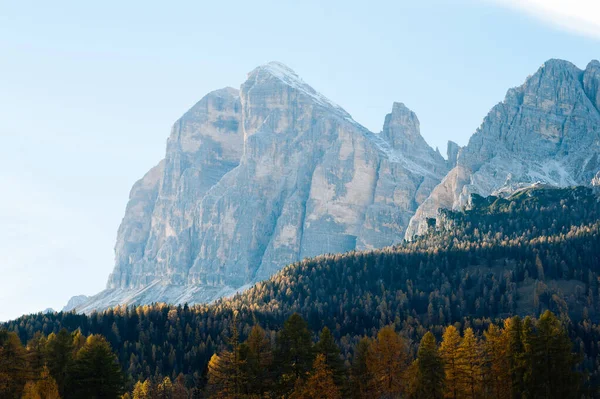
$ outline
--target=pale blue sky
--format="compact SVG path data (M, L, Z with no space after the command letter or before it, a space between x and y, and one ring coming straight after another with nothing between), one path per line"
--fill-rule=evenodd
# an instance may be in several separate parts
M225 86L238 87L253 67L276 59L293 68L307 82L347 110L359 122L378 132L394 100L403 102L418 114L425 139L444 153L448 138L464 145L492 106L502 100L507 89L520 84L548 58L566 58L583 69L592 58L600 58L600 11L592 1L578 0L579 14L567 14L564 1L547 0L548 9L540 8L539 0L455 1L256 1L124 2L0 1L0 227L0 321L49 307L60 309L73 294L93 294L103 289L113 265L113 244L132 184L162 158L171 124L207 92Z

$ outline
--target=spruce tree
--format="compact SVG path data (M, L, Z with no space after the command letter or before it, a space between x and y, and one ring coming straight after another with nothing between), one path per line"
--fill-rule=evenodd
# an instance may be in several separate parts
M367 397L369 380L370 382L370 377L367 366L367 359L370 342L369 338L363 337L356 345L350 371L351 375L350 380L350 392L353 398L363 398Z
M120 365L116 356L112 351L110 345L103 336L97 335L89 335L86 342L76 355L72 370L71 376L73 389L73 394L68 397L85 399L104 398L116 398L123 392L124 380Z
M279 386L280 394L284 394L292 390L295 384L298 379L305 376L311 369L313 358L313 345L310 332L307 324L304 320L298 313L293 313L286 321L277 338L277 344L275 360L277 369L279 373Z
M577 362L577 358L572 352L572 344L565 330L553 313L547 310L537 321L535 331L531 342L532 366L531 388L533 397L556 398L573 398L578 396L578 381L574 372L574 368Z
M48 368L52 377L54 378L58 386L60 397L66 397L66 393L73 389L69 385L72 380L70 377L71 369L73 365L73 338L64 327L56 334L49 334L46 346L46 357Z
M14 398L20 398L27 380L31 377L26 358L26 353L19 338L14 332L0 331L0 397L9 399Z
M263 329L256 324L252 329L241 351L243 353L242 358L245 363L244 369L247 376L246 393L261 396L272 388L273 379L272 374L273 355L271 345L269 338Z
M332 371L334 380L338 387L342 388L344 385L345 381L344 381L346 373L343 361L340 356L340 351L328 327L324 327L319 336L319 340L315 346L315 350L316 354L322 354L326 365Z
M427 332L421 339L417 355L416 385L415 388L415 397L421 399L439 399L443 398L444 386L444 366L443 361L439 353L436 341L434 336L431 332Z

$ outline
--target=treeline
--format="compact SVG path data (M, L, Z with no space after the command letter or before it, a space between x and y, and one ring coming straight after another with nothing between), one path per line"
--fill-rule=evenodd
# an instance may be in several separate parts
M172 306L158 304L126 308L121 307L87 315L64 313L28 315L4 324L4 328L17 333L22 342L27 342L39 332L47 336L63 329L104 336L114 349L129 382L151 380L155 386L166 381L176 386L178 380L188 389L202 387L206 380L207 366L213 354L226 347L232 334L233 314L237 312L235 324L241 341L247 340L255 325L261 325L272 342L290 314L297 312L307 323L313 336L327 326L341 352L343 362L351 365L355 348L363 337L375 337L383 327L393 324L410 345L410 353L415 353L415 346L429 330L439 339L447 325L458 323L464 329L471 327L478 336L497 320L517 315L538 315L549 309L567 326L569 335L582 357L580 368L585 371L581 385L590 391L598 387L600 338L600 286L600 202L589 188L553 190L525 190L508 199L475 197L472 208L463 212L445 212L439 225L417 240L381 250L322 256L292 265L243 293L210 305Z
M118 398L125 388L125 380L116 356L112 351L109 343L101 335L91 335L87 338L78 331L70 333L63 329L57 334L52 333L47 337L38 332L24 347L16 334L5 330L0 330L0 399L57 399L62 398L69 399Z
M577 398L594 394L581 391L582 374L575 369L579 358L573 351L573 346L563 325L551 312L547 311L537 320L515 317L504 320L502 325L491 324L480 337L472 328L465 328L462 333L453 325L445 327L439 346L433 333L427 331L419 343L415 359L410 350L410 340L397 331L394 325L383 327L374 338L363 337L352 350L352 362L344 361L329 329L325 328L321 331L317 342L313 343L312 334L306 323L298 313L291 316L274 338L258 325L254 326L246 340L241 343L236 327L232 329L228 348L212 356L208 366L208 384L204 390L190 392L181 387L176 391L169 379L155 384L149 379L137 382L132 392L125 396L136 399L148 399L157 397L186 398L192 394L200 397L241 399L246 398L334 399L349 398L420 398Z
M270 333L258 325L254 325L245 341L240 338L235 315L227 341L227 347L211 356L205 378L188 387L182 374L173 381L170 377L146 379L135 383L130 391L123 394L124 380L116 358L105 339L98 335L83 336L79 331L71 334L64 330L46 337L38 333L24 348L15 334L0 330L0 397L29 399L90 398L122 399L255 398L325 399L360 398L565 398L594 397L595 392L584 390L581 383L584 377L577 367L581 357L575 353L564 325L553 313L546 311L539 319L511 317L498 324L491 324L480 334L470 327L450 325L443 329L439 344L431 331L426 331L418 345L393 325L382 327L374 337L362 337L352 349L350 359L345 360L330 330L323 327L316 341L306 322L297 312L288 318L280 331Z

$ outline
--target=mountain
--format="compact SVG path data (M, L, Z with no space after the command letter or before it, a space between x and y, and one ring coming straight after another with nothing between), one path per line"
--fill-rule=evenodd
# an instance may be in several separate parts
M67 304L63 307L62 311L67 312L75 310L79 306L83 304L89 300L89 297L85 295L79 295L71 297Z
M560 60L549 60L521 86L509 90L504 101L493 108L465 147L455 152L455 145L452 152L457 154L455 164L443 180L420 205L416 213L411 220L406 232L407 240L427 229L427 218L436 217L439 208L458 209L464 206L473 193L485 196L504 192L509 193L518 188L538 182L563 187L573 185L589 185L600 168L600 61L591 61L585 70L581 70L569 62Z
M323 255L292 264L270 278L231 298L219 300L209 305L154 305L113 309L88 315L63 312L48 315L34 314L0 325L19 334L24 343L39 331L47 335L64 327L71 331L80 330L83 335L102 334L109 340L121 363L134 380L159 375L176 375L181 372L191 379L204 369L213 353L226 345L234 317L242 340L248 335L253 325L259 324L270 332L280 329L290 315L297 312L305 319L314 334L327 325L347 360L352 361L352 349L362 337L375 335L381 327L393 324L414 346L428 329L439 339L446 325L455 324L473 328L479 333L495 320L515 315L537 315L547 309L556 313L569 329L577 351L582 351L583 366L599 384L600 303L599 299L600 245L600 199L590 187L580 187L560 189L539 185L519 190L506 198L471 196L468 209L458 211L446 210L442 212L439 225L413 241L382 249Z
M208 302L269 277L286 265L315 255L384 247L402 241L410 217L448 171L449 165L440 154L429 147L420 134L417 116L403 104L395 103L380 133L372 133L353 120L348 113L309 86L293 71L280 63L272 62L252 70L239 90L228 88L209 93L175 123L168 140L165 158L134 185L118 234L115 250L116 263L105 290L75 308L85 312L124 303L149 303L159 301L174 303Z

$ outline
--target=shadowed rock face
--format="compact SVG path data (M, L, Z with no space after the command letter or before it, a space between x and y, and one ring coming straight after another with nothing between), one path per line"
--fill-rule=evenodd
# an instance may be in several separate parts
M166 158L135 184L117 237L115 266L106 290L76 308L83 312L124 303L173 302L206 302L267 277L288 264L310 256L386 246L402 240L409 220L419 205L448 171L447 163L438 152L431 149L421 136L417 116L402 104L395 103L381 133L373 134L354 121L347 112L311 88L290 69L280 63L270 63L251 71L239 90L225 89L210 93L175 123L168 141Z
M539 182L557 186L588 185L600 167L600 106L600 63L593 60L583 72L569 62L558 60L549 60L520 87L509 90L504 101L493 108L465 147L459 150L455 166L420 206L410 223L406 233L407 239L426 230L426 218L436 216L439 208L457 209L465 205L473 192L484 196Z

